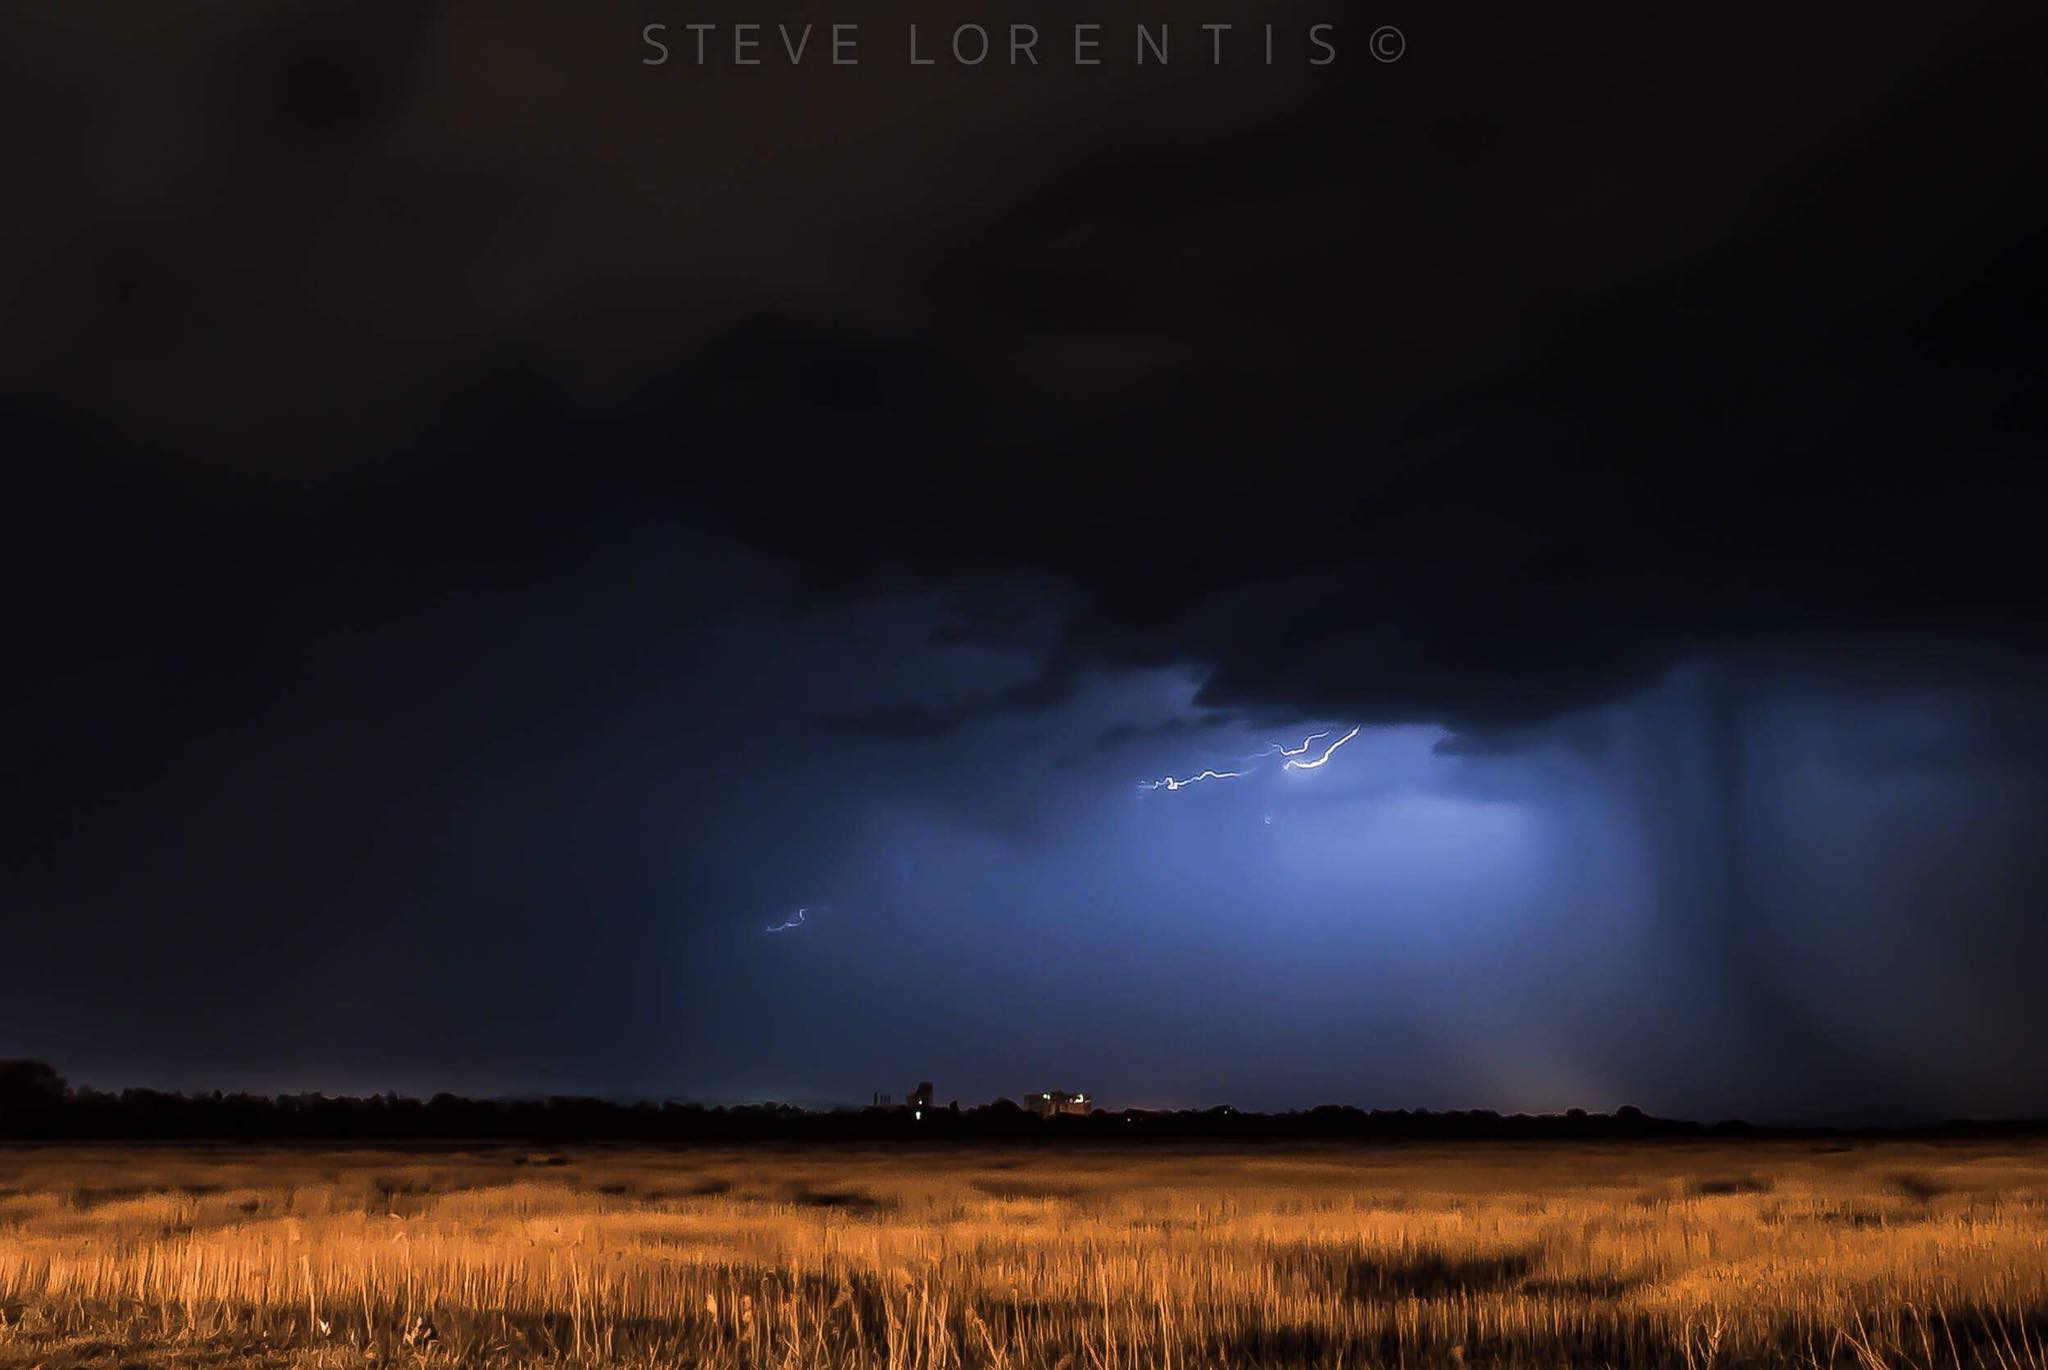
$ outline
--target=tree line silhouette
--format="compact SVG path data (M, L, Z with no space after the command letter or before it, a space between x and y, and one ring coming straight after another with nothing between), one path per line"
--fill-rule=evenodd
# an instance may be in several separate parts
M400 1095L332 1096L323 1094L183 1093L133 1088L116 1093L72 1086L45 1061L0 1061L0 1139L18 1141L181 1140L445 1142L472 1141L693 1143L766 1142L862 1144L914 1141L1362 1140L1390 1141L1671 1139L1836 1134L1834 1129L1770 1129L1735 1121L1710 1124L1658 1118L1626 1105L1613 1113L1501 1114L1490 1111L1369 1110L1332 1105L1278 1114L1247 1113L1227 1106L1175 1111L1127 1110L1043 1118L1006 1098L977 1106L932 1108L917 1116L903 1106L810 1110L783 1104L716 1106L678 1102L624 1102L577 1096L472 1099L443 1092L425 1100ZM2043 1131L2042 1123L1955 1121L1911 1131Z

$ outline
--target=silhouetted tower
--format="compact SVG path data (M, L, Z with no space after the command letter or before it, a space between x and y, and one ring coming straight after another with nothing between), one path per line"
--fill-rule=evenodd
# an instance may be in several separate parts
M934 1088L932 1081L919 1082L915 1089L907 1096L906 1104L912 1110L914 1119L921 1120L923 1112L931 1108L933 1104Z

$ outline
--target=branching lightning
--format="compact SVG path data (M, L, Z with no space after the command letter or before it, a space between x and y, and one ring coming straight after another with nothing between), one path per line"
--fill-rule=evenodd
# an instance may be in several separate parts
M1332 736L1335 730L1323 730L1308 735L1300 744L1290 747L1282 743L1269 743L1264 750L1243 760L1253 762L1276 755L1284 759L1282 770L1316 770L1326 765L1336 751L1357 736L1363 728L1355 726L1322 749L1320 754L1311 758L1307 755L1318 741ZM1140 782L1140 789L1147 791L1177 791L1205 781L1241 778L1259 767L1242 771L1222 771L1210 769L1185 778L1172 776Z
M1315 741L1330 735L1330 730L1310 734L1301 744L1291 749L1277 743L1268 744L1267 749L1257 755L1266 756L1277 754L1286 757L1295 757L1304 754Z
M1322 754L1313 760L1289 759L1283 769L1311 770L1320 768L1327 763L1336 750L1358 735L1361 730L1360 726L1354 726L1350 731L1327 747Z

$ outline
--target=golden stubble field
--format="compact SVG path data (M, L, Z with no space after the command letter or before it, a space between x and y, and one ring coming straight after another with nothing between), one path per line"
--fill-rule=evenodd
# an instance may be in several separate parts
M0 1365L704 1364L789 1366L1612 1365L2048 1365L2048 1149L2038 1144L1739 1144L1195 1147L907 1150L352 1150L209 1147L0 1149Z

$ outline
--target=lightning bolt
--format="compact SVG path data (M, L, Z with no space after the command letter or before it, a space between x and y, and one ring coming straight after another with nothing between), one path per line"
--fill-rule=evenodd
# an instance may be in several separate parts
M1299 746L1291 749L1277 743L1269 743L1266 749L1257 755L1262 757L1276 754L1292 758L1304 754L1312 743L1319 739L1330 735L1330 731L1327 730L1309 735Z
M765 930L770 933L778 933L799 928L806 924L807 906L798 908L793 917L783 922L769 925Z
M1206 770L1199 774L1185 779L1168 776L1155 781L1141 782L1141 787L1149 791L1164 789L1170 791L1176 791L1207 780L1216 780L1241 777L1244 772L1221 772L1213 770Z
M1313 770L1323 767L1335 752L1359 734L1362 726L1354 726L1351 730L1327 745L1320 754L1312 759L1303 759L1317 741L1332 736L1334 730L1325 730L1310 734L1298 746L1290 747L1280 743L1269 743L1264 751L1243 759L1248 762L1275 755L1285 757L1282 770ZM1205 770L1199 774L1184 778L1169 776L1156 780L1140 782L1140 788L1146 791L1166 790L1177 791L1205 781L1239 778L1252 772Z
M1361 726L1354 726L1350 731L1327 747L1322 754L1313 760L1289 759L1282 769L1314 770L1324 766L1336 750L1358 735L1361 730Z

